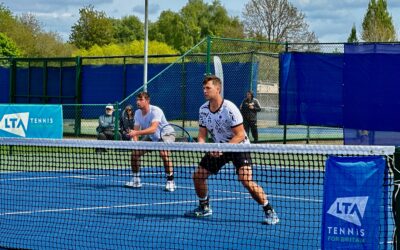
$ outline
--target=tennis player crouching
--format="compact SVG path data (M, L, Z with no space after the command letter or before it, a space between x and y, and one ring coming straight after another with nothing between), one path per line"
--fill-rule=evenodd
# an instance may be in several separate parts
M140 92L136 98L136 103L138 108L135 112L134 119L135 120L134 129L129 131L129 136L135 141L139 140L139 136L143 136L142 140L149 141L155 141L153 142L161 141L160 132L161 128L168 124L168 122L161 108L150 104L150 95L146 92ZM131 167L133 174L132 180L124 184L127 187L136 188L140 188L142 185L140 177L140 158L148 151L142 150L133 150L131 156ZM175 191L176 187L174 180L173 169L173 164L171 160L169 151L161 150L160 155L163 161L166 175L167 175L167 180L165 190L171 192ZM173 134L173 128L169 127L172 131L163 131L166 133ZM169 141L174 141L175 139L172 135Z
M186 212L184 216L193 217L204 217L212 215L208 193L207 178L213 174L217 174L222 167L227 163L231 161L236 168L236 172L239 180L242 184L249 192L255 201L262 206L265 216L263 223L268 224L276 224L280 221L278 217L268 200L264 192L262 187L252 180L251 158L249 153L242 153L238 152L226 153L212 152L206 154L201 160L198 167L195 171L192 176L196 193L199 199L199 205L196 209ZM232 102L223 99L220 93L221 89L221 80L215 76L207 76L203 82L203 92L205 97L208 101L200 107L199 114L199 124L198 143L205 143L209 131L214 142L223 143L239 143L248 144L250 143L243 126L243 118L238 108Z

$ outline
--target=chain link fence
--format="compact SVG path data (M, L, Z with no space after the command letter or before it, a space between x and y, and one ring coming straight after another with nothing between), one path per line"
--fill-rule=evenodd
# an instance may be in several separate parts
M314 44L292 43L271 43L264 41L256 41L211 37L207 37L183 55L155 55L149 56L148 64L158 65L157 72L153 72L147 84L143 84L143 75L138 76L131 73L138 71L137 66L144 63L143 56L87 57L63 59L15 61L8 66L16 68L17 77L27 77L26 83L29 84L29 76L17 75L20 69L33 67L59 69L62 84L74 84L80 88L67 97L74 101L66 103L62 97L58 102L63 104L64 122L64 137L96 138L96 128L98 124L98 117L104 113L104 107L109 103L114 104L116 121L115 126L118 131L119 125L118 120L124 108L128 105L136 106L136 95L141 91L147 90L151 97L151 103L162 108L169 122L184 126L197 137L197 127L198 109L205 101L202 90L202 81L205 75L217 73L216 56L222 63L222 77L224 81L224 97L239 106L244 98L247 91L252 89L262 108L258 115L259 142L282 142L311 143L329 140L342 143L343 137L343 128L312 127L302 126L287 126L279 125L278 119L279 103L279 54L283 52L295 52L343 53L344 44L340 43ZM119 88L120 98L111 101L101 100L93 104L88 104L80 97L80 93L87 88L91 91L97 91L96 87L87 85L86 81L89 77L109 82L111 88ZM36 97L29 93L24 97L29 99L28 103L33 103L32 98L40 99L37 103L46 103L49 98L53 98L51 103L55 103L61 94L44 98L39 93ZM73 68L75 76L69 78L70 82L63 78L65 68ZM82 72L85 66L90 66L90 73ZM3 59L1 67L7 64L10 59ZM57 79L52 79L53 83L49 81L46 85L57 84ZM116 72L114 67L119 67Z

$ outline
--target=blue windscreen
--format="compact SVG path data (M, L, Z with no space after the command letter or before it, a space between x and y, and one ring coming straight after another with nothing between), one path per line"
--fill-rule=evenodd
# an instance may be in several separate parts
M280 124L295 125L338 126L342 126L342 106L343 102L342 98L343 84L343 56L334 54L303 53L284 53L280 55L280 101L279 120Z
M7 103L9 102L10 88L9 90L10 82L9 78L10 72L9 74L9 69L4 67L0 67L0 87L1 91L0 98L0 103Z
M343 119L345 128L386 131L400 131L400 124L395 118L400 106L400 100L399 96L400 90L400 86L399 82L400 76L400 54L387 54L369 53L367 54L345 54L344 59L346 67L344 67L344 107Z
M399 44L379 43L371 44L345 44L345 64L344 79L346 84L344 90L344 144L388 145L400 145L400 119L397 119L397 113L400 107L400 98L397 97L400 90L399 78L400 58L400 48Z
M280 124L294 125L323 126L332 126L344 128L344 140L346 144L395 145L400 145L400 121L396 114L400 107L400 86L399 82L400 76L400 44L374 44L356 45L350 44L345 46L345 54L299 53L285 53L280 55L280 103L279 120Z

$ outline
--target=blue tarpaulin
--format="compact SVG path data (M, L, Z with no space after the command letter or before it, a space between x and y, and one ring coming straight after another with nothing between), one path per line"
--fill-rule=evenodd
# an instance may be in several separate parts
M279 120L280 124L293 125L321 126L338 127L343 128L345 144L396 145L400 145L400 123L397 119L396 114L400 107L400 99L398 95L400 88L399 80L400 76L400 44L346 44L344 48L345 54L305 53L284 53L280 55L280 101Z
M294 125L337 126L342 126L342 117L343 100L342 98L343 84L342 74L343 70L343 56L334 54L303 53L284 53L280 55L280 101L279 120L280 124Z

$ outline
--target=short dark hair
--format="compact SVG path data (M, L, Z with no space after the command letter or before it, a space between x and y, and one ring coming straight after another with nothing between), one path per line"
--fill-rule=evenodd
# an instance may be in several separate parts
M205 77L203 81L203 85L207 84L207 82L212 81L213 85L221 85L221 79L218 77L214 75L209 75Z
M141 92L137 94L137 98L141 99L139 98L146 98L144 99L149 100L150 99L150 95L146 92L144 91L142 92Z

